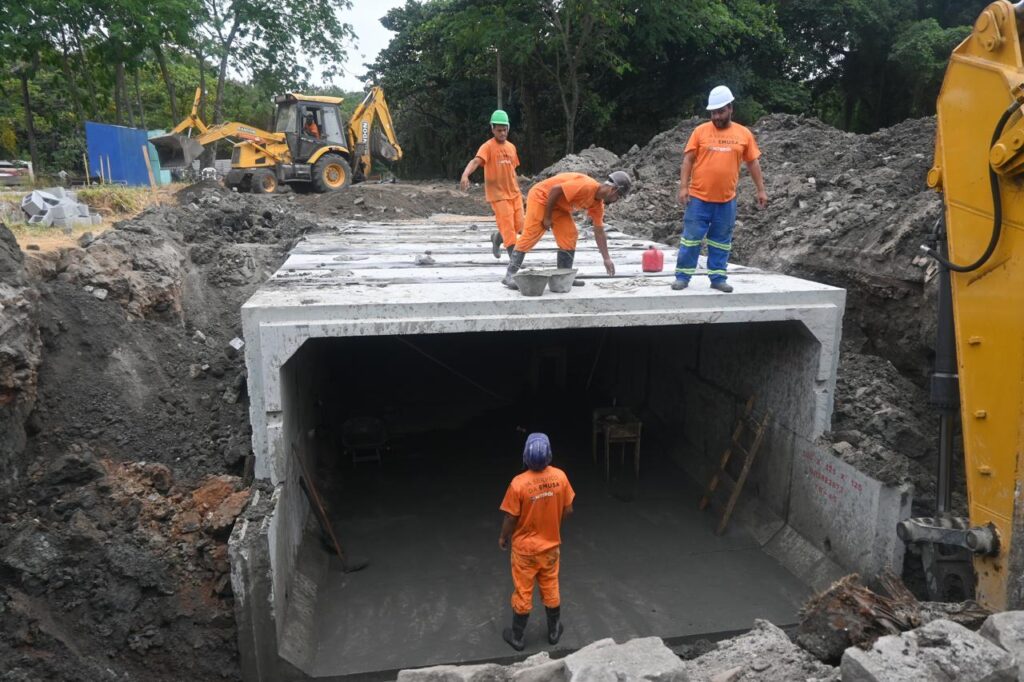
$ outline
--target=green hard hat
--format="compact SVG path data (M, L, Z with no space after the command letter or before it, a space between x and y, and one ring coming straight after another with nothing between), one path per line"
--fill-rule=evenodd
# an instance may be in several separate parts
M510 123L508 115L504 110L498 109L493 112L490 119L490 125L505 125L509 127Z

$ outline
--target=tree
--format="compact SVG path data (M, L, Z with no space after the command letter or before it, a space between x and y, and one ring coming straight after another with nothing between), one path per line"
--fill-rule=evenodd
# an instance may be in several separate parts
M242 72L259 77L268 75L278 82L302 83L312 74L302 63L304 57L317 60L325 76L332 77L346 58L344 44L353 37L352 28L340 20L338 10L351 8L351 0L323 3L302 0L202 0L202 22L198 28L198 36L207 47L203 53L217 58L217 88L214 104L213 122L222 122L224 88L230 65Z

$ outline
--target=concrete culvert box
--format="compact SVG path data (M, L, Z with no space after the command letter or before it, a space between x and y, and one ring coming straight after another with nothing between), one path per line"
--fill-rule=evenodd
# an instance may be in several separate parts
M574 649L602 637L660 636L669 641L746 630L757 617L792 624L803 599L842 569L787 525L796 453L829 427L845 296L841 289L738 266L729 271L735 294L714 293L698 276L686 292L670 291L671 275L643 276L640 256L651 244L613 232L609 242L620 276L607 279L592 241L581 241L576 263L586 287L529 299L498 284L506 263L493 260L487 233L459 222L447 225L348 225L300 243L280 271L242 308L257 474L275 489L264 519L238 525L231 541L243 668L250 679L323 678L436 664L503 659L512 653L499 635L510 616L508 555L497 548L501 498L510 479L522 469L520 454L527 431L546 431L577 492L576 513L563 527L562 594L566 631L558 648ZM761 448L728 531L716 536L717 515L698 510L698 502L751 396L755 416L770 413ZM607 466L600 437L594 449L594 410L627 407L642 424L638 478L632 447L612 446ZM345 574L331 557L306 490L317 489L332 527L347 553L369 557L369 568ZM543 647L539 597L527 635L527 654ZM543 267L555 254L542 248L530 253L528 266ZM414 257L430 249L435 264L417 267Z

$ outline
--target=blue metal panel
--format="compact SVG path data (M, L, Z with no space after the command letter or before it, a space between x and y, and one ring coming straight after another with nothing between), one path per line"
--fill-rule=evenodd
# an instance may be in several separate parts
M142 152L142 146L148 144L147 132L144 130L86 121L85 127L88 155L91 175L100 176L101 160L105 176L109 167L108 181L118 182L130 185L149 185L149 178Z

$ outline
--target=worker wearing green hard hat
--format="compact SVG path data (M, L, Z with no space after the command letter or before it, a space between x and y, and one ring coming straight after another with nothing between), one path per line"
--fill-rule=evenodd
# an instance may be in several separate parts
M516 169L520 164L515 145L507 140L511 121L506 111L499 109L493 112L490 118L492 138L484 143L467 165L461 177L460 185L463 190L469 189L471 174L483 166L485 196L494 212L498 229L490 235L492 253L495 258L499 258L502 247L510 254L524 225L525 215L521 190L518 182Z

